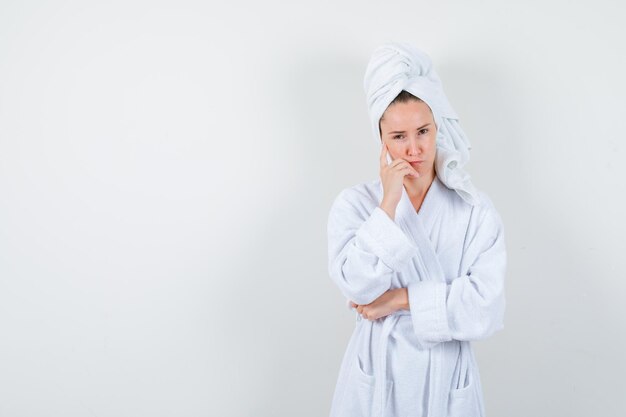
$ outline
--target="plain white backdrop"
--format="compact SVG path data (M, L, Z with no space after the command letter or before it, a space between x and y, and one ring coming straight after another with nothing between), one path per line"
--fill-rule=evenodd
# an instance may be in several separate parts
M390 39L411 41L429 54L473 147L468 169L477 187L489 194L504 220L509 262L505 328L490 339L475 343L488 416L624 416L623 376L626 372L626 273L624 158L626 73L624 5L617 1L294 1L290 2L116 1L3 1L0 5L0 416L131 416L321 417L328 414L340 362L356 318L327 274L326 221L331 202L342 188L378 177L378 148L370 131L362 79L372 49Z

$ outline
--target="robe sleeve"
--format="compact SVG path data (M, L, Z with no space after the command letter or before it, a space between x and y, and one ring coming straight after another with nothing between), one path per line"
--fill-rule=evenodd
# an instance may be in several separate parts
M328 265L330 277L344 296L358 304L369 304L390 288L392 276L397 271L401 270L408 261L417 254L417 248L409 239L395 221L390 218L386 212L376 205L373 210L361 201L364 197L349 188L341 192L331 206L327 224L328 242Z
M502 329L505 306L504 284L506 265L505 237L501 218L488 198L484 196L485 202L478 221L470 225L463 255L463 265L469 265L464 274L453 279L450 284L440 281L429 280L410 283L407 288L413 326L418 339L428 342L442 342L452 340L478 340L487 338L497 331Z

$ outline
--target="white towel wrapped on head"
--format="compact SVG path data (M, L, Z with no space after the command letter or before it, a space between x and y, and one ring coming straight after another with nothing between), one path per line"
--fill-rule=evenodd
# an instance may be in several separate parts
M473 205L478 203L479 199L469 175L463 168L468 161L471 147L469 140L459 125L458 116L449 102L443 90L441 81L432 66L432 61L426 53L406 42L388 42L374 51L367 66L364 81L364 87L374 136L379 144L382 145L378 122L389 105L402 90L406 91L423 100L432 110L437 128L435 167L437 175L447 187L453 189L467 202Z

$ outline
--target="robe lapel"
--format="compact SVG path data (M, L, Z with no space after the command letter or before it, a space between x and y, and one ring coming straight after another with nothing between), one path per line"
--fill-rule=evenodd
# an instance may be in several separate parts
M428 232L433 226L437 213L440 208L444 198L444 194L443 185L436 175L433 181L418 212L417 213L404 187L402 189L402 197L397 207L396 216L398 222L403 229L414 241L419 250L420 255L417 260L421 267L424 273L420 275L425 279L445 282L445 276L432 242L429 237L430 233Z
M413 257L413 264L418 274L412 279L431 280L437 282L446 282L444 272L430 237L437 214L446 198L444 186L436 176L427 193L418 213L416 212L404 187L402 196L396 211L396 218L400 226L413 240L418 249L418 256ZM443 366L443 343L429 343L422 346L431 349L431 358L429 390L429 402L432 408L428 414L433 416L444 416L446 396L447 390L442 389L440 372Z

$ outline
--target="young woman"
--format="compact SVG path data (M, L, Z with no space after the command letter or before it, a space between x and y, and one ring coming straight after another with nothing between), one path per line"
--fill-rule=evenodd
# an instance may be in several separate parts
M343 189L332 203L328 220L329 270L331 277L357 315L357 322L343 359L331 407L331 417L426 417L483 417L485 413L479 372L470 342L488 337L503 327L506 254L502 221L492 202L485 193L474 188L462 167L468 160L469 143L458 124L458 118L447 101L427 55L407 43L389 43L375 50L366 72L365 85L374 134L381 145L379 179Z

